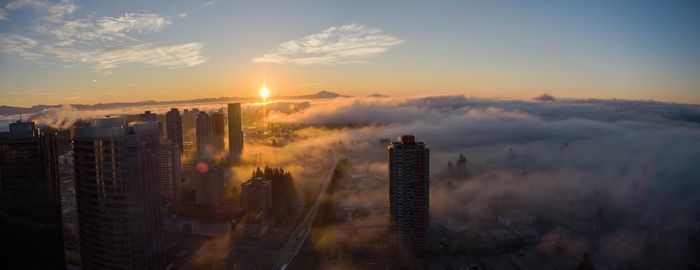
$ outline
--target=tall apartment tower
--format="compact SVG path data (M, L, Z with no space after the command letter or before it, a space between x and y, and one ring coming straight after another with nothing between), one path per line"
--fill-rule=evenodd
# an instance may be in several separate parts
M182 118L177 108L171 108L171 110L166 113L166 127L167 139L173 142L178 145L180 153L183 151L183 127Z
M223 169L216 167L212 167L207 171L200 174L195 185L195 200L196 204L215 206L219 205L223 201L224 193L224 180Z
M202 111L197 115L196 122L196 134L197 154L198 160L207 159L211 157L213 152L212 139L212 126L211 117L206 112Z
M170 203L171 204L179 204L181 197L181 185L182 177L180 160L180 155L181 153L178 145L170 140L164 140L160 142L159 157L160 189L161 199Z
M393 142L388 148L388 158L390 185L389 194L391 229L396 242L404 253L418 253L426 248L429 223L429 148L422 142L416 142L413 135L402 135L397 142Z
M164 254L162 230L163 222L161 215L159 188L159 131L156 122L133 123L126 125L123 117L111 117L92 120L88 123L77 127L73 130L73 149L81 263L83 269L164 269Z
M139 114L137 117L138 120L144 122L158 122L157 115L148 110L146 110L143 114Z
M212 146L216 152L223 151L225 150L225 117L223 112L215 112L210 114L211 121L212 137Z
M33 122L18 122L9 124L9 132L0 132L0 240L0 262L10 268L14 266L26 269L65 269L61 205L55 132L45 132L37 128Z
M229 146L229 158L231 162L239 161L243 150L244 141L242 128L241 107L241 103L229 103L227 108L228 110Z
M150 110L146 110L143 114L138 114L135 120L139 122L152 122L156 123L159 129L159 138L164 136L163 135L167 132L165 132L165 128L163 124L159 119L159 115L156 114L151 112ZM127 119L127 123L130 122L130 119Z
M185 109L183 111L182 118L183 130L188 130L197 128L196 127L196 118L199 112L199 110L195 108L191 110Z

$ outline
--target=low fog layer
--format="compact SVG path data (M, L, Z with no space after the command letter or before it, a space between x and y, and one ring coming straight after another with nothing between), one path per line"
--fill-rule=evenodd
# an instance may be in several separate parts
M267 122L297 125L290 140L274 145L261 141L247 141L242 165L234 167L232 185L246 181L254 167L268 165L281 166L293 173L299 192L313 190L325 173L330 148L349 157L356 173L361 172L387 181L386 148L388 142L403 134L413 134L431 147L431 221L474 211L484 207L507 209L526 208L539 217L554 219L565 217L590 218L601 208L606 229L597 241L604 244L606 240L634 235L641 240L651 231L656 238L681 248L686 238L700 227L700 106L651 102L608 100L571 100L541 99L530 101L472 99L460 96L428 96L400 98L374 97L310 100L296 110L276 110L286 104L268 104ZM67 127L77 119L114 114L137 113L147 109L161 113L169 108L133 108L117 111L78 111L68 107L46 109L30 118L44 125ZM388 190L372 186L359 189L363 191L345 195L344 203L377 209L386 207ZM325 228L324 233L311 237L318 249L324 249L328 239L343 239L339 231L340 227ZM372 216L356 220L373 226L387 221L383 218ZM460 153L466 157L466 165L460 170L454 169ZM201 110L218 110L223 104L198 105ZM636 246L632 253L629 258L639 256L642 246ZM244 109L262 105L250 103ZM582 250L591 247L584 244Z
M401 98L340 98L324 100L309 100L304 109L289 113L270 112L266 120L270 122L303 124L312 126L296 131L296 141L281 148L269 148L263 145L247 145L247 166L236 171L238 181L244 180L251 168L269 163L290 167L294 173L303 174L304 162L316 160L311 155L340 141L345 142L344 152L356 163L366 164L373 174L385 174L385 143L378 142L382 138L394 139L401 134L413 134L430 146L434 192L440 191L448 161L455 162L460 153L466 155L471 172L457 178L470 181L450 181L460 186L451 189L449 196L432 196L434 213L440 213L442 207L451 207L489 196L506 188L519 191L520 195L531 201L571 200L569 192L584 195L597 190L609 197L612 204L627 213L635 213L634 219L643 219L653 223L682 226L684 230L696 229L700 215L700 165L700 106L637 101L597 100L530 101L473 99L462 96L426 96ZM160 113L169 110L168 106L153 108L134 107L120 110L86 111L65 106L45 110L28 118L40 124L68 128L75 120L114 114L137 113L147 109ZM203 110L217 110L223 103L180 107L197 107ZM252 103L246 106L260 106Z
M378 142L382 138L394 139L401 134L413 134L430 146L432 183L431 209L437 215L482 200L490 199L507 190L517 193L521 203L559 205L578 200L597 192L604 195L609 213L621 213L619 222L689 232L698 228L700 217L700 142L700 106L650 102L603 100L571 100L560 102L469 99L461 96L439 96L408 98L346 98L312 103L311 108L292 114L271 114L267 120L272 121L335 127L328 133L333 137L353 144L346 147L349 157L375 163L372 167L383 169L386 148ZM470 172L451 180L444 177L448 161L454 162L462 152L468 160ZM449 180L451 189L442 187Z
M539 219L537 227L544 236L537 249L547 249L547 240L560 233L557 229L562 222L600 222L601 230L594 234L573 236L564 241L571 254L577 257L590 250L602 250L611 258L626 265L677 265L686 251L689 236L697 233L700 223L700 106L651 102L608 100L557 100L553 99L528 101L471 99L460 96L435 96L404 98L347 98L313 102L309 108L290 114L279 113L269 115L268 121L309 125L324 132L314 140L342 141L346 155L356 164L356 170L386 178L386 144L401 134L413 134L431 147L431 223L439 223L444 217L455 217L477 227L483 209L488 209L489 215L500 215L512 210L523 210ZM361 188L361 194L351 194L347 200L352 204L378 208L386 207L387 189ZM465 156L465 164L460 170L456 164L461 153ZM318 241L318 250L323 250L322 241Z

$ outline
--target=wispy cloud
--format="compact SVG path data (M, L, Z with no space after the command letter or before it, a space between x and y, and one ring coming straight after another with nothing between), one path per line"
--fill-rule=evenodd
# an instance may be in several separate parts
M372 28L363 25L353 24L348 24L338 27L331 27L318 33L308 35L300 39L286 41L281 44L271 52L253 60L253 62L262 63L290 63L303 65L322 64L363 63L369 57L388 51L392 47L405 41L385 32L380 29Z
M17 35L9 34L4 34L0 33L0 51L7 54L13 55L17 55L25 58L32 59L37 59L41 57L41 55L32 51L37 47L38 43L36 40L29 38Z
M142 33L146 33L158 31L171 22L161 15L150 13L127 13L120 17L104 17L97 23L104 32L113 33L135 32Z
M56 39L56 44L60 46L68 46L80 44L87 45L91 43L100 42L122 43L135 40L132 34L146 34L159 31L172 22L160 15L151 13L127 13L119 17L102 17L94 19L57 20L45 21L33 27L35 32L44 34Z
M58 2L54 2L38 0L15 0L8 2L5 6L5 10L10 11L15 10L26 7L31 7L45 14L42 19L46 21L58 21L62 20L65 16L70 14L74 12L78 7L70 0L65 0Z
M41 52L52 55L65 62L81 62L93 64L94 68L105 73L110 73L112 69L128 64L142 64L147 66L172 68L191 67L206 62L206 58L201 52L204 45L196 42L194 43L188 43L168 45L156 45L148 43L111 49L98 49L91 51L83 51L51 46L45 46Z
M8 20L8 17L7 10L3 8L0 8L0 21L4 21Z
M207 62L203 53L204 44L200 42L191 42L175 44L157 44L141 40L148 34L159 31L172 23L169 19L159 14L142 12L128 13L115 17L104 16L100 17L91 16L80 18L73 18L72 14L78 7L69 0L55 3L33 0L20 0L11 2L5 5L5 10L14 10L26 7L32 8L42 15L31 28L31 32L28 36L37 37L41 39L34 39L21 35L4 34L0 36L1 51L6 54L32 59L50 57L69 65L75 63L86 63L102 73L111 73L113 69L126 64L138 64L149 66L173 68L190 67Z

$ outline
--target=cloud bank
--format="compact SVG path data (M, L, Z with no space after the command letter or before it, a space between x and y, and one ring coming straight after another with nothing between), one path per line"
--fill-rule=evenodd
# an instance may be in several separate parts
M306 36L300 39L282 42L279 46L261 57L253 59L253 62L262 63L269 63L284 64L289 63L302 65L325 64L362 63L370 57L386 52L392 47L405 41L385 32L380 29L372 28L363 25L353 24L347 24L339 27L331 27L320 32Z
M531 101L472 99L461 96L428 96L403 98L348 98L313 102L309 108L292 114L272 114L267 120L311 126L323 130L313 143L342 142L342 150L356 165L356 171L367 173L387 185L386 158L386 142L381 138L395 138L402 134L414 134L431 148L431 171L430 204L431 227L442 234L441 222L448 218L460 220L473 232L482 233L504 226L495 221L497 216L521 212L536 218L530 226L543 237L535 248L538 252L551 253L551 236L557 237L562 231L573 233L562 241L568 254L576 257L593 250L595 261L610 257L615 264L631 268L654 264L679 268L684 262L679 254L688 249L688 235L697 234L700 222L700 169L696 164L700 157L700 106L642 101L608 100L571 100ZM370 185L357 191L358 201L373 209L380 209L386 206L388 190ZM461 243L475 240L457 232L441 236ZM460 154L466 155L465 166L460 171L454 168ZM587 231L582 226L599 225L599 231ZM320 242L329 236L321 235L315 241Z
M474 201L485 201L509 188L516 191L526 202L539 204L566 203L573 198L599 191L611 197L610 209L619 209L621 222L631 224L638 222L650 227L663 226L686 232L696 229L700 221L700 169L694 164L700 157L700 126L697 121L700 111L700 106L649 102L606 100L574 100L563 102L470 99L459 96L406 98L352 98L315 102L308 109L292 114L274 114L269 117L270 121L333 127L334 139L351 143L346 152L351 158L382 165L385 161L385 147L379 143L379 138L395 138L402 134L414 134L432 148L431 168L436 196L431 197L431 206L435 212L444 214ZM446 181L441 174L447 167L447 161L454 161L460 153L464 153L473 167L468 181L448 190L441 190L440 185Z
M352 162L353 174L368 175L366 180L348 179L358 188L343 194L343 206L368 208L374 214L387 206L386 142L383 138L393 139L402 134L414 134L431 147L431 221L435 223L446 217L462 217L471 227L479 225L472 222L483 218L476 214L463 218L464 213L488 212L490 216L516 209L533 214L546 225L532 225L546 229L541 234L548 235L550 229L569 221L585 222L590 220L598 208L602 209L603 230L596 235L578 235L588 249L596 245L619 253L632 254L618 261L633 261L643 247L621 248L615 239L635 243L650 235L669 245L663 250L682 251L687 237L700 228L700 170L696 163L700 158L700 106L639 101L607 100L578 100L532 101L473 99L460 96L426 96L397 98L340 98L325 100L308 100L309 106L286 113L270 111L267 122L294 124L295 130L290 138L278 138L278 145L272 145L266 140L246 140L244 165L235 168L233 175L236 184L246 180L253 168L267 164L282 166L293 173L299 191L311 190L323 177L328 151L340 152ZM312 237L319 249L327 249L329 244L347 241L342 239L328 240L332 236L343 237L345 225L358 226L377 233L367 234L370 244L379 241L370 236L383 236L386 217L370 214L367 222L360 219L333 227ZM89 112L64 107L47 110L30 118L40 123L65 127L75 118L85 118ZM447 162L454 162L461 153L467 156L465 170L456 174ZM132 108L128 112L141 111L145 108ZM576 257L583 251L572 248ZM160 112L168 108L155 109Z

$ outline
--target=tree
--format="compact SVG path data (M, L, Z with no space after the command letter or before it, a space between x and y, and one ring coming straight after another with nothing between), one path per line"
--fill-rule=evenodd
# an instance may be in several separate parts
M291 173L287 172L281 167L280 168L265 166L262 171L258 166L251 176L255 177L260 177L269 180L271 183L272 206L277 209L284 208L299 201L297 192Z
M457 161L457 171L458 169L461 173L464 170L466 170L467 160L465 156L461 153Z

